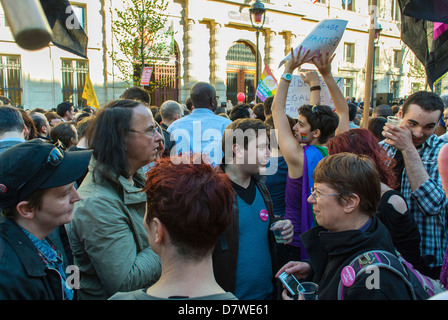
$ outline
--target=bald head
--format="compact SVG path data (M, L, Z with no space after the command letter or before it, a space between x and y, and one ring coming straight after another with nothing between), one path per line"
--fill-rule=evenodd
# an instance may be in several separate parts
M217 105L216 96L216 92L214 87L208 83L204 82L198 82L191 88L190 97L193 104L194 108L207 108L213 111L215 110Z

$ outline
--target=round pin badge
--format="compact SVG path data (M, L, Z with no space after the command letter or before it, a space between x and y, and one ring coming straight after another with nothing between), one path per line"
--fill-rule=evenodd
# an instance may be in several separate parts
M350 266L345 266L342 270L341 274L341 278L342 284L346 287L350 287L355 281L356 273L355 275L355 270Z
M260 219L263 221L267 221L269 218L269 214L267 210L266 209L262 209L260 212Z
M7 188L4 184L0 184L0 193L6 193L7 192Z

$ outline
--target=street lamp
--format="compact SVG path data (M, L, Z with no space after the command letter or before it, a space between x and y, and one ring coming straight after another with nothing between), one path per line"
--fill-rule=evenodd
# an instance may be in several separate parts
M379 42L379 40L382 29L381 25L379 23L375 25L374 42L373 59L372 78L372 99L371 97L372 104L372 108L374 108L376 104L376 97L374 96L375 84L374 86L375 70L375 64L376 56L375 58L376 50L376 46ZM374 101L375 99L375 103L374 105Z
M259 30L262 29L265 21L266 14L266 10L264 4L260 0L256 0L252 5L249 10L250 14L250 19L252 27L256 29L256 82L254 87L257 88L259 81L259 76L260 78L259 71ZM255 93L255 101L257 101L257 97Z

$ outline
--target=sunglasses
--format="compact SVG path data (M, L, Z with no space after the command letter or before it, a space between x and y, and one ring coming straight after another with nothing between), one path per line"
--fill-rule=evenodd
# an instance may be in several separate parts
M320 118L321 118L321 114L319 112L318 105L314 105L314 107L313 105L311 109L312 113L318 114L316 115Z

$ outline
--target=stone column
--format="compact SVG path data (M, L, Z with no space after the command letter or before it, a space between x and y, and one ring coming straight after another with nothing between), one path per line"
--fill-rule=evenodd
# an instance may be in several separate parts
M183 87L181 85L179 102L183 103L190 94L190 90L192 86L196 81L194 74L195 74L194 69L195 37L195 28L199 22L197 20L186 18L185 21L184 43L183 60Z
M264 63L265 65L266 63L271 70L275 70L276 69L278 65L276 65L277 61L283 54L283 44L276 41L277 36L278 32L267 29L266 30L266 53ZM264 70L264 66L263 64L263 68Z
M221 102L226 102L226 65L225 54L226 53L222 54L222 49L219 42L220 34L223 24L215 21L211 21L210 24L211 39L210 44L210 83L215 87L217 94L220 98L218 102L218 107Z

